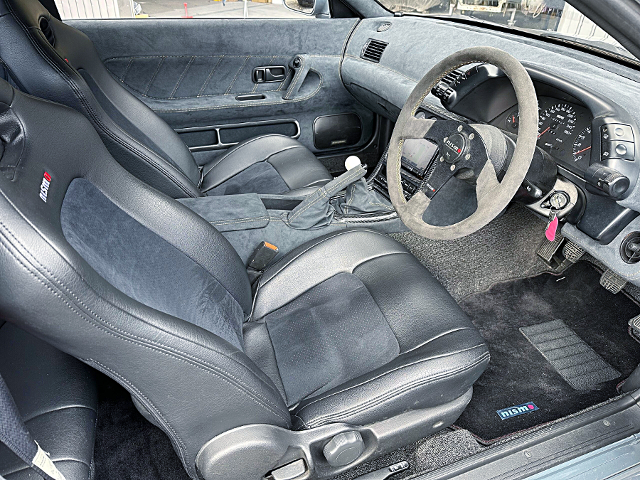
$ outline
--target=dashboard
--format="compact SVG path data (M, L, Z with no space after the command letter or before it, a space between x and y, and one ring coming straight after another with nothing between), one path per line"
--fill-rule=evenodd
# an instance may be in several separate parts
M533 82L539 104L539 151L552 160L555 182L550 192L535 202L526 197L523 203L543 217L549 217L552 194L560 190L572 197L563 217L563 234L616 272L640 286L640 265L628 265L620 253L629 234L640 233L640 78L637 69L590 53L480 26L465 25L440 19L404 16L362 20L354 30L346 46L341 68L342 83L354 97L369 109L394 122L417 82L444 58L469 46L485 46L499 48L516 57L526 68ZM494 66L479 64L463 67L445 76L426 98L416 115L430 118L494 125L515 139L518 132L518 103L509 80ZM407 185L416 176L409 158L406 171ZM375 58L364 54L373 41L377 47ZM608 191L610 181L619 182L621 188ZM380 178L380 190L385 190L385 178ZM538 193L533 185L528 193Z

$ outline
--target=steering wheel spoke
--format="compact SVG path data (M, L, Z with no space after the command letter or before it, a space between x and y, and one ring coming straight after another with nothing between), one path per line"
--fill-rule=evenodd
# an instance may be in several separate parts
M431 202L431 199L426 196L422 191L419 191L410 198L405 207L408 213L418 218L421 218Z
M478 208L482 208L486 204L495 202L495 196L500 187L500 183L498 180L494 166L491 160L489 158L486 162L479 175L476 182L476 193Z
M405 124L402 134L402 139L421 139L425 137L433 125L435 124L436 120L428 119L421 119L414 116L410 116Z

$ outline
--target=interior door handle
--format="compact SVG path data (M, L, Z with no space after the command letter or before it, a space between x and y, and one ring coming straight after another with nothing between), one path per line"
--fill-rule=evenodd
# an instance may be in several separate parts
M252 75L252 79L254 83L265 83L280 82L285 80L287 72L287 68L284 66L266 66L262 67L257 67L253 69Z

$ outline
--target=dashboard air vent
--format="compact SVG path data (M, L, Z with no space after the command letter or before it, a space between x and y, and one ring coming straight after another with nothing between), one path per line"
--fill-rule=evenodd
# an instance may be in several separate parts
M623 241L620 248L620 253L623 260L624 261L629 264L634 264L640 262L640 232L633 232L626 237Z
M361 58L377 63L379 63L382 55L388 43L381 41L373 39L369 39L365 45L363 49L361 54Z
M463 71L458 69L451 72L444 76L441 81L446 83L452 87L457 86L462 80L466 78L466 73Z
M446 75L433 87L432 92L433 95L439 98L445 103L452 101L455 97L455 87L461 83L467 76L465 71L459 70L454 70Z
M49 21L46 17L41 17L39 21L39 26L45 37L51 46L55 46L55 37L51 25Z

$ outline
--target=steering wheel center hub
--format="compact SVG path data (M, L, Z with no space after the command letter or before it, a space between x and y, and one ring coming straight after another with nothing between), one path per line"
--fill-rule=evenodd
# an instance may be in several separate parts
M443 157L447 163L452 164L456 162L468 152L469 148L469 138L463 133L454 133L454 134L444 139Z

